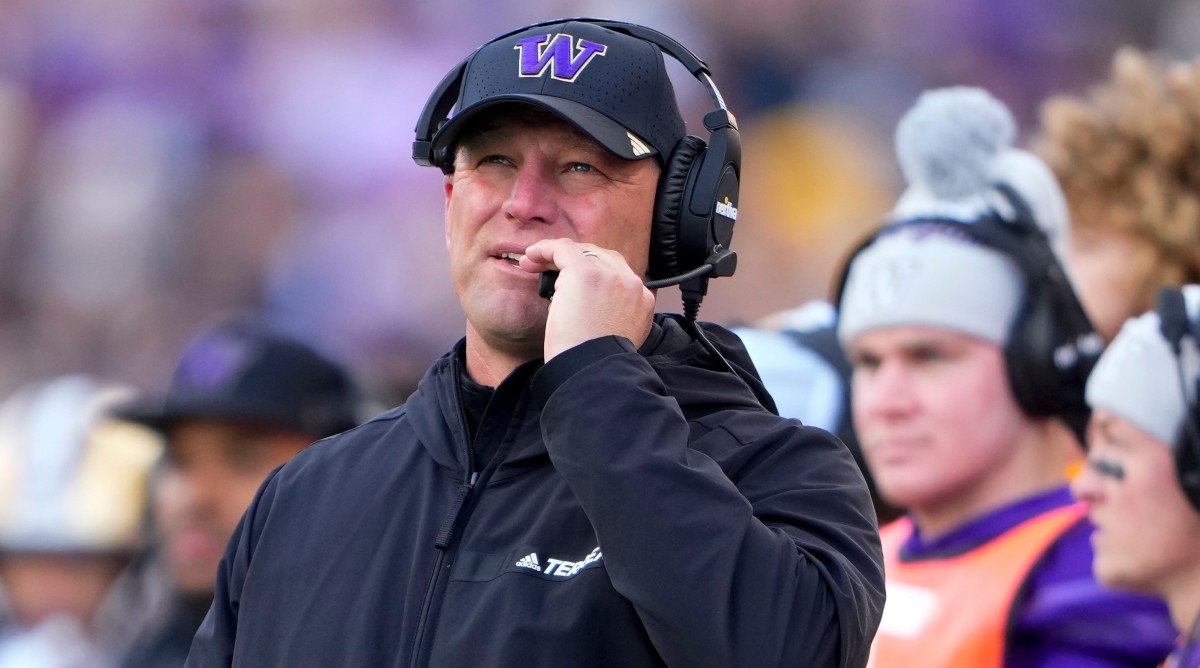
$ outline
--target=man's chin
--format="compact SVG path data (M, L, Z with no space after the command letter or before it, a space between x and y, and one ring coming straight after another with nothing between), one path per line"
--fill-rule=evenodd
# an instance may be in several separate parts
M494 346L509 349L531 348L540 351L544 340L547 316L546 307L541 304L514 304L506 311L497 313L473 326L480 337Z

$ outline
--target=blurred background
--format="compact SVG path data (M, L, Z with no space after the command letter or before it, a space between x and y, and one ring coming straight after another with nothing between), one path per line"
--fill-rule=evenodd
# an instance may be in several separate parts
M718 0L481 0L431 3L402 0L7 0L0 2L0 396L31 379L71 372L89 372L155 392L165 387L179 351L193 334L232 314L254 311L351 366L384 404L403 400L427 365L461 336L463 324L450 284L443 248L441 174L415 166L408 155L417 115L434 85L474 47L509 28L552 17L590 15L644 23L682 41L711 65L717 84L740 121L744 144L741 213L733 244L741 259L737 277L713 282L701 317L726 324L744 323L825 294L845 249L887 211L902 186L890 143L895 123L923 89L954 84L982 85L1010 105L1026 133L1036 132L1038 104L1051 93L1082 92L1107 74L1116 47L1129 44L1184 59L1200 55L1200 4L1194 0L744 0L735 4ZM702 86L677 67L676 84L690 128L697 128L710 103ZM677 311L677 292L660 294L660 307Z

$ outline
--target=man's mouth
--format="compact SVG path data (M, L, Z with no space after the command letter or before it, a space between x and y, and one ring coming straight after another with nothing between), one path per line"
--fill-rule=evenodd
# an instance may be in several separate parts
M523 254L514 253L510 252L506 252L498 255L499 258L505 260L510 264L515 266L519 265L519 261Z

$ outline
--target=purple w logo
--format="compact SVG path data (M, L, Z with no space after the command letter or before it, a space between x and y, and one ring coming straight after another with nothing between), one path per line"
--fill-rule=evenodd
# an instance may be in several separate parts
M579 38L577 47L573 36L565 34L555 34L552 39L550 35L541 35L518 40L514 48L520 51L519 77L543 77L548 67L553 78L562 81L573 82L578 75L594 56L605 54L607 46Z

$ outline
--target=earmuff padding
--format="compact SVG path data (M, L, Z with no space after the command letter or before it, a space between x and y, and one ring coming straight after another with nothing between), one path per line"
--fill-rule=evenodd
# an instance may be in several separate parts
M1189 407L1185 419L1192 422L1179 440L1174 455L1176 474L1181 488L1194 509L1200 512L1200 461L1197 457L1196 428L1197 408L1194 404Z
M1095 331L1049 248L1045 247L1033 253L1044 256L1040 263L1050 270L1034 273L1033 267L1022 267L1027 282L1024 302L1011 329L1005 351L1010 382L1020 405L1028 414L1041 417L1056 415L1065 417L1075 414L1080 435L1090 414L1084 396L1087 377L1098 358L1094 355L1079 358L1062 370L1055 362L1056 351Z
M1178 439L1175 445L1174 460L1177 478L1181 488L1194 508L1200 513L1200 423L1200 402L1196 399L1200 394L1194 394L1192 400L1187 402L1185 412ZM1190 334L1199 346L1200 338L1196 334L1196 329L1189 316L1183 292L1178 287L1168 286L1160 289L1155 306L1161 325L1161 330L1176 357L1180 375L1180 390L1184 391L1187 386L1187 380L1184 376L1183 363L1180 357L1182 339ZM1193 388L1194 392L1200 393L1200 379Z
M661 279L681 274L686 268L681 268L679 258L679 245L683 212L687 197L689 179L694 178L693 168L708 145L699 137L688 135L680 139L665 163L657 191L652 224L648 274L651 279Z
M1012 326L1004 350L1009 380L1018 403L1028 415L1039 417L1057 416L1064 420L1082 443L1091 412L1085 400L1086 381L1099 356L1101 345L1085 350L1084 342L1098 336L1046 235L1038 226L1028 205L1010 185L997 183L996 191L1012 209L1012 220L997 215L977 226L976 234L983 242L1001 252L1016 265L1025 283L1023 300Z

